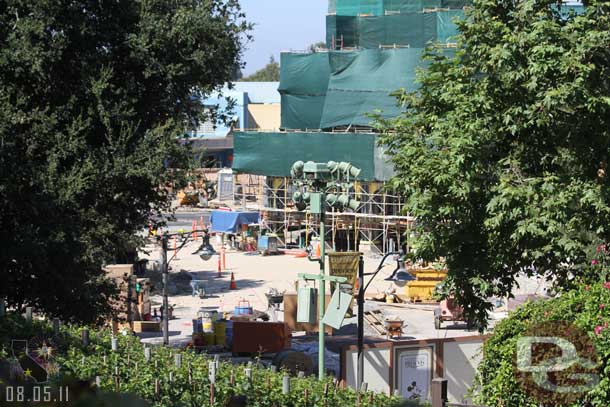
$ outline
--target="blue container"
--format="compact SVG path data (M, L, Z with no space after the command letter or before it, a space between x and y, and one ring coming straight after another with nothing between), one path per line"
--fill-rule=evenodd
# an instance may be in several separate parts
M232 346L233 334L233 321L228 320L226 323L226 345L230 350Z
M246 315L253 315L253 309L248 301L240 301L236 307L234 309L234 314L235 316Z
M203 333L203 329L201 319L199 318L192 320L193 332L193 334L199 334Z

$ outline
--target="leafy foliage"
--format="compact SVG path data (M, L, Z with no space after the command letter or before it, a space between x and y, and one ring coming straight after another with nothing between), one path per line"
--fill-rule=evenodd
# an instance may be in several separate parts
M579 401L568 405L581 406L607 406L610 402L610 382L608 378L608 364L610 353L610 331L607 327L610 320L610 283L598 283L590 285L583 285L556 298L549 300L530 302L523 305L496 326L493 335L484 343L483 358L478 368L475 387L476 403L486 405L536 407L541 404L524 391L516 380L515 357L518 338L524 335L528 327L545 323L560 323L567 321L586 333L594 344L599 362L597 369L601 378L598 386L584 395Z
M280 67L278 63L272 55L268 64L263 68L248 76L241 79L242 81L249 82L275 82L280 80Z
M79 1L63 2L43 0L0 2L0 242L0 298L6 298L11 306L33 305L38 309L67 319L91 321L107 310L107 298L113 291L102 279L100 267L103 263L132 261L135 249L142 241L135 236L152 217L168 209L168 187L180 185L184 181L167 170L168 166L189 168L188 150L177 143L177 137L203 117L200 97L213 91L230 79L234 67L239 65L242 34L248 30L237 0L128 1L100 2Z
M404 114L394 120L378 122L385 134L382 139L398 172L391 185L406 194L406 210L417 218L416 256L428 260L444 258L449 268L449 282L456 287L456 297L481 326L485 325L487 312L491 307L486 298L506 295L511 292L520 273L545 276L564 288L570 287L574 276L598 280L586 266L589 252L610 235L610 181L607 175L607 163L610 150L610 83L607 78L610 65L610 3L603 1L591 1L583 14L561 12L560 2L527 0L518 2L482 0L476 2L461 24L458 48L453 55L430 48L426 54L427 68L418 74L421 87L416 93L397 92L398 101L404 108Z
M115 391L118 376L120 391L135 394L150 402L156 407L209 405L210 395L209 357L187 350L181 351L167 347L157 347L152 349L150 362L145 359L144 348L137 337L129 335L118 337L119 352L111 351L111 333L106 330L90 330L90 345L84 347L80 340L82 328L75 326L62 326L59 338L52 339L48 324L37 322L30 327L20 316L12 315L0 320L0 349L8 345L8 339L27 338L34 334L47 337L60 350L55 357L64 375L72 375L78 379L94 382L96 375L100 377L100 390ZM336 388L332 380L319 381L314 378L291 378L291 390L289 394L282 394L283 372L274 372L257 364L252 365L252 381L247 378L245 371L246 366L238 366L222 362L217 372L215 387L215 398L218 406L233 395L246 395L249 406L322 406L326 400L328 406L348 406L356 404L356 393L350 389ZM368 393L362 399L362 406L401 406L399 399L379 394ZM180 368L176 366L174 355L179 352L183 355ZM155 391L155 380L159 380L159 393ZM406 404L415 407L416 403Z

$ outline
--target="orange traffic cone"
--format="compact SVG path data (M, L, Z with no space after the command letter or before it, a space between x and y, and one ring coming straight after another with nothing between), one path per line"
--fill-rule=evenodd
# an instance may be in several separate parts
M236 290L237 288L236 282L235 279L234 274L232 271L231 273L230 290Z
M316 257L319 258L321 257L321 250L320 243L318 243L316 247Z

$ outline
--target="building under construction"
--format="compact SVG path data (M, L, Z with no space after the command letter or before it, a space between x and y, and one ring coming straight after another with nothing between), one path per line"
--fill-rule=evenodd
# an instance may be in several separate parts
M326 241L332 243L337 250L349 250L370 244L372 250L386 252L405 242L411 219L403 211L400 196L383 186L392 175L392 168L377 141L371 113L385 119L400 115L401 109L392 93L399 89L416 90L416 70L424 66L422 59L426 46L433 44L449 55L455 50L456 20L465 18L465 11L471 2L463 0L330 0L326 22L326 48L310 52L282 52L279 92L281 96L281 131L242 131L234 133L234 156L233 169L235 177L234 199L237 204L247 209L262 211L265 226L277 235L284 244L304 244L317 233L317 227L308 214L296 210L291 201L293 188L290 178L290 168L295 161L347 161L362 169L354 194L363 204L357 212L331 213L327 215Z

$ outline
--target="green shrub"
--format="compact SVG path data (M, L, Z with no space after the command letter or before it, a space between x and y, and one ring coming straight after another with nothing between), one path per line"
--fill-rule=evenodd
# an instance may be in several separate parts
M60 336L52 339L50 326L42 322L28 324L19 316L11 315L0 319L0 349L8 349L10 339L29 338L34 336L46 338L56 349L55 359L64 374L79 380L94 381L99 376L101 391L114 392L118 383L120 392L138 395L156 407L185 406L208 406L210 400L209 357L187 350L181 350L165 347L153 347L151 362L145 361L144 348L137 337L130 335L119 335L119 352L111 351L111 333L107 330L90 329L90 344L84 347L81 342L81 327L71 326L62 326ZM276 372L257 364L252 365L252 380L247 380L245 367L222 362L216 375L215 394L215 405L221 406L232 395L247 395L248 406L264 407L281 406L356 406L356 393L350 389L336 388L332 380L319 381L312 377L300 378L291 378L291 392L286 395L282 394L282 383L284 372ZM381 394L369 393L363 396L362 406L401 406L401 400ZM179 351L182 355L182 365L176 368L174 356ZM155 391L155 381L158 381L159 391Z
M610 329L607 324L610 319L610 283L598 283L590 285L583 285L578 289L566 292L556 298L525 303L496 325L493 334L484 344L482 361L479 365L473 391L476 403L489 406L518 407L537 407L541 404L525 392L517 379L518 373L515 367L517 340L533 327L551 323L557 325L561 323L568 323L574 326L588 337L595 347L598 361L597 370L601 380L595 388L580 396L579 400L563 404L554 403L545 405L595 406L604 407L610 406Z

